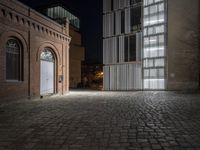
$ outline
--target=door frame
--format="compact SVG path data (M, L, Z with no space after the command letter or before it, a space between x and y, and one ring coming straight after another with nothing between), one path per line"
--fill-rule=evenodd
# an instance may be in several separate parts
M53 49L49 47L45 47L40 53L40 57L41 55L41 54L46 48L52 53L54 61L54 74L53 85L54 87L52 95L53 94L57 94L58 90L58 83L57 85L58 81L57 83L58 78L57 75L58 73L57 60L56 54L55 54ZM39 64L40 62L39 67L39 71L40 69L39 74L40 77L38 78L40 79L39 90L40 96L44 96L45 95L41 95L41 60L42 60L39 56ZM44 59L43 61L45 61Z

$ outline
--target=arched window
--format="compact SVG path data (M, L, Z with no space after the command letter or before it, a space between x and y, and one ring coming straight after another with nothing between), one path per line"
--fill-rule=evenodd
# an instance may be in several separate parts
M22 47L18 39L14 38L11 38L7 41L6 46L6 80L21 81L23 77L22 68L22 59L23 61L22 54Z
M54 58L52 52L51 53L52 49L50 48L45 48L42 52L40 57L42 61L43 60L53 62L54 62Z

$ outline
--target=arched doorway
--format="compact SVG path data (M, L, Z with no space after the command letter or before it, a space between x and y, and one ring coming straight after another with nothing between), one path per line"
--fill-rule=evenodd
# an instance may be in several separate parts
M40 95L46 95L55 93L55 85L54 80L55 82L55 59L53 53L52 54L52 49L48 48L45 48L42 52L40 56Z

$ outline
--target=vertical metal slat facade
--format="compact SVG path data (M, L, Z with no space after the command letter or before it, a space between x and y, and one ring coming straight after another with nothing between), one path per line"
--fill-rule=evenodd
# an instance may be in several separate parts
M142 89L142 74L141 53L142 49L141 43L142 37L141 31L135 32L131 32L131 8L134 7L130 5L130 0L113 0L113 2L110 0L103 0L103 29L103 56L104 70L103 68L104 74L104 90L138 90ZM136 51L135 58L135 60L128 60L132 57L129 55L134 53L130 51ZM130 48L132 47L126 44L132 43L136 43L135 50ZM137 41L130 41L131 39L135 39ZM136 38L129 38L134 35ZM113 5L111 8L111 3Z

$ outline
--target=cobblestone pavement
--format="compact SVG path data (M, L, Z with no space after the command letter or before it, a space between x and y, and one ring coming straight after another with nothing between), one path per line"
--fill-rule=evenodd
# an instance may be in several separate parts
M0 150L152 150L200 150L200 94L187 94L171 92L88 92L90 91L81 92L75 91L66 96L60 97L54 97L36 100L25 100L1 102L0 107Z

